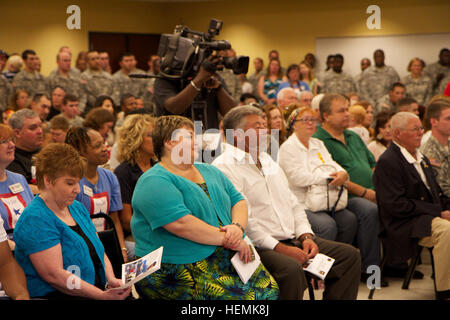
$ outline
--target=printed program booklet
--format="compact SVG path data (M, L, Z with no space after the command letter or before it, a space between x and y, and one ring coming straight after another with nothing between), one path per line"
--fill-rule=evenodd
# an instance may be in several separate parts
M250 246L255 258L254 260L247 263L245 263L240 259L239 252L238 252L232 257L231 262L236 270L240 278L244 284L247 283L255 271L259 266L261 262L260 258L250 239L246 236L244 239Z
M123 289L129 287L135 283L141 280L156 271L160 269L163 250L162 246L157 249L143 257L139 259L122 265L122 281L124 285L120 287L113 289Z
M320 253L318 253L313 259L309 259L303 266L303 270L307 271L312 274L323 280L324 280L326 276L331 268L335 260L335 259L332 258Z

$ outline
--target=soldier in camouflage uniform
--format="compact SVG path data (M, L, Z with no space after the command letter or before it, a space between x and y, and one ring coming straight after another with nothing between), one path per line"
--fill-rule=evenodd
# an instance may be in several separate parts
M242 93L242 87L241 82L238 76L234 74L232 70L226 69L217 72L218 75L223 78L227 86L229 93L236 101L240 101L240 97Z
M98 96L102 95L106 95L112 97L114 90L114 82L111 75L104 71L100 70L100 59L99 55L97 51L91 51L87 53L87 58L88 68L81 74L82 86L82 90L84 95L86 95L86 106L84 112L87 112L93 107Z
M356 92L356 86L352 77L348 74L342 71L342 67L344 62L344 57L340 54L336 54L334 57L334 62L332 68L325 73L322 79L323 86L321 92L326 93L332 93L346 95L352 92Z
M354 77L354 81L356 86L357 93L359 94L360 90L360 83L362 79L362 75L364 71L365 70L372 65L370 59L366 58L363 58L360 63L361 69L361 73L360 73Z
M79 72L74 71L70 68L71 58L70 54L66 52L60 52L57 56L57 64L58 66L56 70L52 71L50 75L46 79L47 85L51 94L56 87L62 87L66 94L70 94L75 96L79 98L79 107L81 112L83 112L85 108L86 102L86 96L82 88L82 84Z
M143 98L145 94L146 90L147 79L131 78L127 75L132 74L145 74L145 71L136 68L137 62L134 55L131 53L124 53L119 62L121 69L114 73L112 77L114 81L114 93L112 97L116 105L120 105L120 102L123 95L127 93L131 94L137 98Z
M450 81L450 74L448 75L441 80L439 88L436 94L443 94L444 92L446 87Z
M388 93L394 83L400 81L398 74L393 67L385 65L384 62L385 57L383 50L375 50L374 57L375 65L369 67L363 72L362 77L360 84L360 90L359 94L361 99L367 100L373 105L382 97Z
M22 54L22 58L24 62L25 68L15 75L12 83L14 90L23 89L27 91L30 97L34 96L37 93L45 93L49 94L46 82L44 76L36 70L37 66L37 59L36 53L32 50L25 50Z
M431 126L431 130L432 134L425 144L421 146L420 150L424 155L428 157L433 168L437 175L437 180L442 190L446 196L450 196L450 117L450 103L436 103L436 102L429 105L427 109L426 121L428 121Z
M382 111L386 111L397 112L397 108L399 101L404 98L406 92L405 87L402 83L398 82L394 83L389 93L378 99L375 105L375 116Z
M4 76L0 74L0 111L4 111L4 110L8 109L9 104L12 96L13 94L13 88L11 84L9 82Z
M430 64L424 68L424 73L431 78L433 87L433 96L437 94L444 92L440 90L440 86L442 82L441 80L450 74L450 50L444 47L440 52L438 61L434 63Z

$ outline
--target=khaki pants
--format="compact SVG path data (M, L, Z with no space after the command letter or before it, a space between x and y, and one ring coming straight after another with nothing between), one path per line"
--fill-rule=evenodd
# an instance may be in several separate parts
M435 268L435 278L437 291L443 291L450 290L450 221L439 217L437 217L432 220L431 232L431 236L420 239L419 245L426 247L433 247L433 253Z

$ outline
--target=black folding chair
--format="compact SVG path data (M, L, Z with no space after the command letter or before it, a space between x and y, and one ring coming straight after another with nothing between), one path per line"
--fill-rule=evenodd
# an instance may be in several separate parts
M409 289L409 285L413 276L415 270L420 259L423 248L422 246L418 245L418 251L415 257L412 258L410 263L401 288L405 290ZM437 296L435 276L434 260L432 252L433 248L428 248L430 253L431 259L432 270L432 274L434 285L435 292ZM380 273L382 274L387 258L386 249L383 244L383 256L382 260L380 264ZM369 293L368 299L372 299L376 288L372 288Z
M99 214L91 215L91 220L98 219L104 219L106 223L105 224L105 230L103 231L97 232L100 239L104 247L106 255L107 255L112 265L114 272L115 276L120 279L122 274L122 265L124 261L120 244L118 238L114 223L111 217L105 214L101 213Z

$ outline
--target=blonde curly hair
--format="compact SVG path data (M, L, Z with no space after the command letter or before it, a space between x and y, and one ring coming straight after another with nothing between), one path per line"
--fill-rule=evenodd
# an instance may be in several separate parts
M118 140L118 160L121 162L126 161L132 165L136 164L136 160L139 154L139 149L150 127L154 128L156 120L155 118L149 115L145 114L133 114L126 117L121 128L120 128Z

